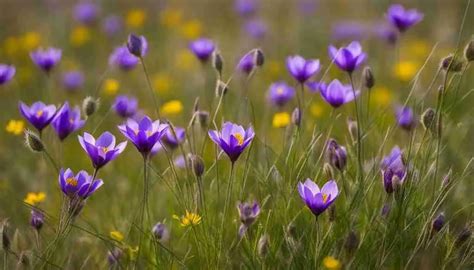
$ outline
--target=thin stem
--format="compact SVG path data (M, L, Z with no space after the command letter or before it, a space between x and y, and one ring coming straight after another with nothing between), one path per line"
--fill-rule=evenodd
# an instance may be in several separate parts
M222 249L222 244L224 236L224 224L226 219L227 213L229 206L232 188L234 171L234 162L232 162L231 165L231 169L229 175L228 183L227 188L227 193L225 202L224 206L224 210L222 219L220 232L221 232L219 244L218 260L217 264L219 261Z
M143 158L144 182L143 195L142 206L140 210L140 225L142 232L140 232L137 257L135 263L135 268L137 268L142 248L143 232L145 232L145 218L147 217L149 221L150 217L148 206L148 195L149 191L148 189L149 185L148 180L148 173L147 167L148 159L147 155L144 155Z
M362 181L364 177L363 174L362 157L361 148L362 150L361 143L361 127L359 114L358 101L357 103L356 92L354 86L353 78L352 73L349 73L350 83L351 81L351 86L354 97L354 106L356 115L357 129L357 151L358 171L358 175L359 181L363 182Z
M156 116L159 118L160 118L159 108L158 105L159 105L156 97L155 92L151 83L149 76L144 59L140 57L140 61L142 65L144 73L145 74L149 90L151 93L155 109Z

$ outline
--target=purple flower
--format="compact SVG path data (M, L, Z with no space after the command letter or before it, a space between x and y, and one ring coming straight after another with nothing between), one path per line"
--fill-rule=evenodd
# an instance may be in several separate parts
M278 106L282 107L292 99L294 98L295 94L295 89L284 82L277 82L272 84L271 84L269 88L267 98L270 103L276 106Z
M236 11L240 16L244 17L248 17L254 14L258 8L258 0L235 0L234 5L234 7Z
M360 93L359 89L355 91L355 96L351 85L346 85L342 84L339 80L335 79L327 85L322 82L319 85L320 93L323 99L331 105L332 107L337 108L346 103L353 101Z
M395 190L396 186L395 185L403 184L407 174L407 169L404 163L402 152L398 146L396 146L392 149L391 153L382 160L381 169L383 180L384 187L387 193L391 193Z
M115 137L109 132L105 132L99 136L97 140L89 133L84 133L84 136L78 136L79 141L82 147L86 152L89 156L95 169L99 169L105 165L110 161L114 160L119 154L123 152L128 142L123 142L116 145L116 141Z
M320 61L317 59L313 59L307 60L302 57L298 55L293 56L289 56L286 61L287 68L290 73L298 82L303 83L307 81L307 80L318 72L320 68Z
M110 15L105 18L102 24L102 30L110 37L111 37L119 33L123 28L123 22L121 17L114 15Z
M50 72L59 62L61 60L62 52L61 50L56 48L50 47L51 48L43 49L37 49L37 50L30 53L30 56L33 62L40 68L46 72Z
M165 242L169 240L170 234L170 233L168 229L164 223L160 222L156 223L152 229L152 232L156 239L161 242Z
M397 28L400 32L404 32L414 25L418 23L422 20L424 15L415 9L406 10L402 5L396 4L392 4L389 8L386 16L389 22Z
M442 212L433 220L432 225L432 227L433 231L438 232L444 227L445 223L445 216L443 212Z
M19 102L19 109L24 118L34 126L37 130L41 132L46 126L48 126L53 119L56 113L56 105L46 105L42 102L35 102L29 107L22 102Z
M344 40L360 40L366 38L368 33L366 25L360 22L356 21L343 21L336 23L332 28L332 36L331 34L332 39L337 41Z
M78 3L74 8L74 16L75 20L79 22L84 24L89 25L93 23L97 20L99 13L99 9L97 5L91 2L81 2L83 3Z
M122 46L114 49L112 53L109 58L109 65L112 66L116 66L121 69L125 71L128 71L134 68L139 62L139 58L129 52L128 48L126 46Z
M130 53L135 56L141 58L143 58L146 54L148 50L148 44L146 38L143 36L139 36L132 34L131 33L128 37L127 43L127 47Z
M44 223L44 215L42 212L35 209L34 208L31 212L30 225L35 229L38 231L41 229Z
M267 26L263 20L257 19L254 19L247 21L244 26L245 31L252 37L256 39L262 39L265 35L267 31Z
M172 129L168 128L161 139L161 142L167 147L171 149L174 149L179 146L179 144L183 143L185 139L185 129L180 127L174 127L174 134Z
M71 72L64 73L62 79L63 85L66 89L70 91L74 91L81 88L83 86L84 82L84 76L82 72L78 71L69 71Z
M253 50L243 56L240 60L237 66L237 67L239 70L247 75L251 75L250 74L254 69L256 66L255 56Z
M259 205L256 201L252 203L246 203L248 202L243 203L239 202L237 206L239 213L241 223L242 223L239 228L239 236L242 237L248 229L254 222L260 213L260 207Z
M103 181L100 179L95 179L93 182L92 176L85 171L79 171L75 176L72 170L68 169L61 169L59 176L59 184L62 191L65 195L72 199L78 198L85 199L91 195L99 188L103 185Z
M113 105L112 106L115 111L120 117L124 118L128 118L132 117L137 113L138 107L138 102L136 98L127 96L125 95L120 95L116 97L116 98Z
M402 128L408 131L412 130L416 125L416 122L413 110L410 107L398 106L395 111L396 118L397 120L397 124Z
M372 33L377 37L388 43L388 44L393 45L397 42L399 34L398 31L391 26L390 25L377 23L372 30Z
M189 44L189 48L192 52L200 61L205 62L210 58L215 49L215 45L213 41L209 39L205 38L200 38L193 41Z
M327 145L326 152L326 154L329 164L334 167L342 171L345 168L347 160L347 152L345 147L338 144L336 140L332 139L330 139Z
M159 141L162 137L169 125L164 124L160 124L159 120L153 121L147 116L145 116L138 122L132 119L127 120L126 124L118 126L119 129L123 135L135 145L137 149L144 157L148 156L153 148Z
M208 133L213 142L217 144L228 156L233 164L245 149L252 141L255 135L254 131L252 127L249 127L246 131L242 126L229 122L225 122L220 132L215 130L210 130Z
M364 62L366 58L366 54L362 50L360 43L356 41L352 41L347 47L343 47L339 49L331 45L329 47L329 55L332 60L340 69L345 71L351 73L360 66Z
M313 81L309 81L305 83L305 84L311 92L316 93L320 91L320 85L325 83L323 82Z
M326 210L335 200L339 193L337 185L335 181L331 180L324 184L324 186L320 189L317 184L308 178L304 183L299 182L298 189L300 196L307 206L312 212L314 215L318 216Z
M1 64L0 65L0 85L2 85L8 83L14 76L16 72L16 71L15 67L11 65Z
M85 123L85 120L81 120L80 116L80 110L78 106L73 109L71 109L68 102L67 101L57 113L52 122L52 125L61 141L65 139L68 135L77 130L83 127Z

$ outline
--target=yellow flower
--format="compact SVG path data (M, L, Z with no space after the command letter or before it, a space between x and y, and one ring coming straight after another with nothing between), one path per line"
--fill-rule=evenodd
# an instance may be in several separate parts
M167 73L156 73L158 74L154 75L153 82L154 87L157 92L161 94L168 92L169 92L170 89L172 84L172 80L169 74Z
M78 47L82 46L90 40L91 36L89 29L83 26L77 26L71 31L70 38L70 42L73 46Z
M161 110L161 112L165 115L175 115L181 113L183 109L183 104L178 100L171 100L162 105Z
M313 116L317 118L321 117L322 116L324 112L324 108L321 104L317 103L315 103L310 106L310 111Z
M185 38L192 39L198 38L202 33L202 25L200 21L196 20L192 20L185 22L181 27L181 33Z
M14 135L21 135L23 132L25 128L25 124L24 121L20 120L13 120L13 119L9 121L6 127L6 131Z
M384 86L378 86L373 89L371 94L372 96L371 101L371 105L376 105L381 107L385 107L389 105L391 100L391 94L388 88Z
M416 62L412 61L400 61L399 63L395 65L394 70L394 74L399 80L404 81L408 81L412 79L418 70L419 66L420 65Z
M136 258L139 248L138 246L133 247L129 246L127 246L126 250L130 260L134 261Z
M122 242L124 238L123 234L119 231L111 231L109 234L111 239L118 241L118 242Z
M24 200L24 202L31 205L35 205L44 201L46 197L46 194L43 192L33 193L35 192L28 192Z
M31 31L24 34L21 41L24 49L27 51L30 51L35 49L40 45L41 37L39 33Z
M190 226L190 225L192 226L200 224L201 220L201 216L200 216L196 213L190 213L190 212L186 210L185 216L179 217L177 215L173 215L173 218L179 221L182 227Z
M4 48L6 55L10 56L14 56L18 54L21 43L19 39L17 37L13 37L13 36L5 39L4 44Z
M288 126L291 120L290 114L286 112L280 112L274 114L272 123L273 127L278 128L282 128Z
M189 71L197 67L197 63L196 58L189 50L180 50L176 56L175 62L175 66L179 69L183 71Z
M166 9L161 12L161 16L160 21L164 26L172 28L180 24L181 23L182 15L182 11L178 9L177 9L170 8Z
M103 86L103 90L107 95L111 95L111 96L116 94L120 86L119 82L117 80L113 79L106 79L104 82Z
M341 265L340 261L335 258L331 256L328 256L323 259L323 263L324 267L330 270L337 270L341 269Z
M146 12L142 9L133 9L129 11L126 16L126 25L132 28L137 28L142 27L145 22L146 18Z

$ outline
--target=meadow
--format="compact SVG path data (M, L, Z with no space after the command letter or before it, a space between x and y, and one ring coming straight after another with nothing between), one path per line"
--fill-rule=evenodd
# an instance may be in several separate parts
M376 0L156 0L78 0L0 0L0 125L0 203L1 263L4 269L439 269L474 269L473 200L474 106L474 4L469 0Z

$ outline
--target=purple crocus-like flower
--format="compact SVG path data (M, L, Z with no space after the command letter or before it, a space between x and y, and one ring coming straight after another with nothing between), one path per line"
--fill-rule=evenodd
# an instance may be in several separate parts
M254 52L252 51L243 56L240 60L237 66L238 70L239 70L247 75L248 75L253 71L256 66L256 62Z
M37 50L30 53L30 56L33 62L40 68L46 72L50 72L59 62L61 60L62 52L61 50L56 48L50 47L51 48L43 49L37 49Z
M338 144L336 140L332 139L331 138L328 142L326 150L326 154L328 162L334 167L340 170L341 171L345 168L347 160L347 152L345 147Z
M169 230L168 229L164 223L160 222L159 222L153 226L152 231L153 234L158 241L162 242L166 242L169 240L170 234Z
M114 49L112 53L109 58L109 65L111 66L115 66L119 68L124 71L128 71L134 68L139 62L139 58L129 52L128 48L126 46L122 46Z
M85 120L81 120L81 116L79 107L77 105L74 109L70 108L69 103L65 101L65 103L62 107L57 113L52 122L52 125L61 141L65 139L68 135L77 130L83 127L85 123Z
M320 93L323 99L331 105L332 107L337 108L346 103L353 101L360 93L359 89L355 91L355 96L351 85L342 84L339 80L335 79L328 85L322 82L319 85Z
M94 23L97 19L99 14L99 7L95 4L91 2L81 2L83 3L78 3L74 8L74 19L79 22L83 24L89 25Z
M14 76L16 72L16 71L15 67L11 65L1 64L0 65L0 85L3 85L9 82Z
M245 149L252 141L255 135L254 131L252 127L249 127L246 131L242 126L229 122L225 122L220 132L215 130L210 130L208 133L213 142L217 144L228 156L233 164Z
M269 88L267 98L270 103L276 106L282 107L292 99L294 98L295 94L295 89L284 82L278 82L271 84Z
M312 212L314 215L318 216L326 210L334 201L337 197L339 193L337 185L335 181L331 180L324 184L324 186L320 189L317 184L308 178L304 183L299 182L298 189L300 196L307 206Z
M44 215L41 211L34 209L31 212L30 225L35 229L38 231L41 229L44 223Z
M37 130L41 132L46 126L48 126L53 119L56 113L56 105L47 105L42 102L35 102L29 107L21 101L19 104L19 109L24 118L34 126Z
M320 67L320 61L317 59L313 59L307 60L302 57L298 55L293 56L289 56L286 61L287 68L291 75L299 82L303 84L305 82L319 71Z
M115 111L120 117L124 118L128 118L132 117L137 113L138 107L138 102L136 98L127 96L125 95L120 95L116 97L116 98L113 105L112 106Z
M397 120L397 124L402 128L408 131L412 130L416 125L416 123L415 116L413 111L410 107L402 106L398 106L395 111L396 118Z
M329 47L329 55L332 60L340 69L345 71L351 73L361 65L363 64L366 58L366 54L362 50L360 43L356 41L352 41L347 47L343 47L339 49L331 45Z
M249 17L256 13L256 12L258 8L258 0L235 0L234 5L234 7L236 11L240 16L245 17Z
M65 195L71 199L82 198L80 199L85 199L92 195L95 191L103 185L103 181L100 179L92 179L92 176L85 171L80 171L75 175L72 170L68 168L67 170L62 169L60 170L59 179L59 184L62 191Z
M242 237L248 229L254 222L259 215L260 213L260 205L256 201L252 203L246 203L248 202L243 203L239 202L237 206L239 213L241 223L242 223L239 228L239 236Z
M130 53L135 56L141 58L143 58L146 54L148 50L148 43L145 37L143 36L139 36L132 34L131 33L128 37L127 43L127 47Z
M257 19L251 19L253 20L249 20L245 23L244 28L248 35L256 39L263 39L267 32L267 26L263 20Z
M118 126L119 129L123 135L135 145L137 149L144 157L148 157L148 156L153 148L159 141L161 139L168 128L168 125L164 124L161 124L159 120L153 121L147 116L145 116L138 122L132 119L127 120L126 124Z
M82 72L78 71L69 71L71 72L64 73L62 79L63 86L64 86L66 90L73 91L80 89L83 86L84 82L84 76Z
M394 4L389 7L386 16L389 22L397 28L400 32L404 32L414 25L418 23L422 20L424 15L415 9L406 10L402 5L398 4Z
M167 147L170 149L174 149L179 146L179 144L183 143L185 140L185 129L180 127L174 127L173 129L169 128L166 131L161 139L161 141L165 147Z
M79 141L82 147L86 152L89 156L95 169L99 169L105 165L109 162L115 159L119 154L123 152L128 142L123 142L116 145L116 138L109 132L105 132L99 136L97 140L90 134L85 132L83 136L78 136Z
M404 163L403 156L402 152L398 146L396 146L392 149L391 153L382 160L381 169L383 180L384 187L387 193L392 193L397 187L397 185L403 184L407 174L407 169Z
M107 36L112 37L119 33L123 28L123 21L121 17L114 15L108 15L104 20L102 24L102 31L106 33Z
M210 58L215 49L215 45L213 41L209 39L205 38L200 38L193 41L189 44L189 48L192 52L200 61L205 62Z

